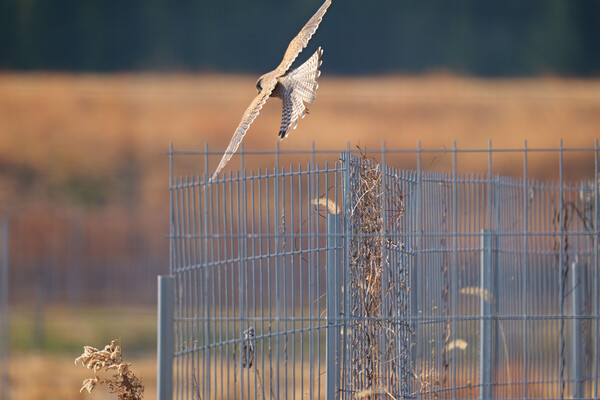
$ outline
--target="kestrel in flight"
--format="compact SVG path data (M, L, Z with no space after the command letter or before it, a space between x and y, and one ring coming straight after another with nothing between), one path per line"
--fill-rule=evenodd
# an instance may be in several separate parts
M222 169L237 150L250 125L256 118L269 97L279 97L282 101L282 118L279 136L283 140L293 126L295 130L299 118L303 118L308 111L304 103L313 103L316 98L316 92L318 85L316 81L320 74L319 68L322 62L321 58L323 51L320 47L310 58L296 69L289 70L293 62L306 46L318 27L326 11L331 4L331 0L326 0L319 9L290 43L285 53L282 61L276 69L260 77L256 86L258 94L245 112L217 168L209 182L214 181Z

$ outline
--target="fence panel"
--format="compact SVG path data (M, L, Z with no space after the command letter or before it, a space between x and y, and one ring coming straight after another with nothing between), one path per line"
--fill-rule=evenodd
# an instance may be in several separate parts
M177 281L175 328L175 372L176 398L228 399L281 398L324 398L325 386L327 317L326 312L327 212L335 214L341 203L339 166L320 168L317 164L304 167L260 171L256 174L229 175L207 187L199 178L186 177L174 179L171 190L173 200L172 271Z
M515 178L492 173L492 149L477 151L488 157L488 173L463 173L458 170L459 149L447 150L453 159L451 173L422 171L421 148L412 154L417 156L417 171L397 169L361 154L346 152L333 167L321 167L313 161L310 165L251 172L242 169L205 187L207 176L172 177L171 273L175 278L175 398L197 399L434 398L596 398L598 389L598 277L598 185L598 148L584 149L594 168L581 175L581 181L569 184L563 178L563 150L543 150L558 156L560 175L558 183L529 178L526 157L536 149L523 149L523 177ZM388 163L397 153L385 150L380 157Z

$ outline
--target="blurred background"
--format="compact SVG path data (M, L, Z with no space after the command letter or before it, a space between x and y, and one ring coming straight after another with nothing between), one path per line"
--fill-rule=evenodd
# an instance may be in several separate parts
M78 394L81 380L90 374L72 362L86 344L101 348L115 338L121 338L126 360L131 360L147 387L146 399L155 396L156 275L168 273L169 251L165 237L169 229L168 159L165 154L171 142L179 150L224 150L246 107L254 96L256 78L277 66L288 43L321 4L321 0L207 0L193 1L5 0L0 3L0 214L4 228L1 243L5 280L0 298L8 301L0 320L0 399L108 398L108 392ZM281 150L311 149L330 150L360 147L364 149L399 148L451 148L455 139L459 148L501 148L552 147L593 147L600 133L600 2L593 0L570 2L559 0L465 0L416 2L399 0L334 0L315 36L297 61L304 61L321 45L325 50L319 93L310 115L280 146ZM270 100L244 140L246 150L276 149L281 109L279 101ZM554 161L532 156L529 176L550 180L559 173ZM508 158L494 162L495 171L510 175L522 174L520 164ZM187 169L198 174L211 173L220 156L214 155L206 172L203 159L190 160ZM570 179L586 178L586 165L573 158L566 167ZM446 170L452 161L434 154L426 165L429 170ZM256 158L246 163L247 168L272 168L272 161ZM488 168L466 161L459 167L470 172ZM397 166L411 167L412 160L392 159ZM225 170L236 170L240 163L235 157ZM293 159L306 164L308 156Z

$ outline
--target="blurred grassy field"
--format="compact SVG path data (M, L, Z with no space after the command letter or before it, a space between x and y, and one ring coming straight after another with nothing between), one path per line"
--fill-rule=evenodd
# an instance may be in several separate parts
M128 353L138 356L154 352L156 348L156 310L152 307L133 307L129 306L117 307L63 306L49 305L42 310L14 307L10 310L10 328L9 343L11 351L21 353L32 351L43 352L47 354L76 354L82 351L84 345L98 346L109 343L112 339L121 338L122 345Z
M130 74L109 75L23 74L0 73L0 212L30 213L33 208L41 216L50 208L136 209L141 213L157 215L164 225L143 228L166 246L163 235L168 229L168 161L164 153L172 141L179 150L202 150L206 141L215 152L224 150L246 107L255 95L255 77L219 75L178 75ZM280 146L281 150L310 149L313 140L318 150L339 150L358 145L367 149L379 149L384 139L388 148L416 149L419 140L423 148L450 149L455 139L460 148L487 148L489 139L495 148L522 148L525 139L530 147L557 147L562 137L565 147L593 146L600 133L600 79L586 80L552 78L487 80L439 75L416 77L391 76L354 78L328 77L324 71L316 103L310 107L310 114ZM140 371L147 388L146 398L153 398L155 371L155 308L49 306L36 314L35 308L11 308L10 379L11 399L107 399L107 394L78 394L81 380L89 375L85 369L72 363L85 344L100 347L120 336L126 360L134 362L134 372ZM281 110L279 100L270 100L244 140L246 150L275 150ZM556 155L531 154L529 176L550 179L558 174ZM575 179L589 177L590 160L565 154L566 176ZM521 175L522 155L504 155L493 162L496 173ZM422 164L429 170L448 171L452 164L451 155L429 154ZM487 170L485 155L462 157L458 168L469 171ZM272 167L273 162L262 157L248 157L247 168ZM415 165L413 155L388 157L388 162L401 166ZM196 158L190 164L197 173L204 173L204 161ZM218 154L210 159L209 174L218 163ZM235 170L239 164L236 158L225 168ZM106 236L100 221L92 225ZM307 163L310 157L304 156L293 161Z
M72 200L85 204L102 205L113 201L134 203L138 207L163 210L166 206L167 158L163 155L172 141L177 149L202 150L206 141L215 152L225 148L245 109L255 94L255 77L220 75L106 75L1 74L0 80L0 177L3 181L0 199L7 204ZM495 148L522 147L525 139L531 147L557 147L562 137L565 147L592 146L600 134L600 79L586 80L551 78L490 80L437 75L418 77L375 77L353 78L327 77L326 71L321 79L317 102L310 107L311 114L279 145L282 150L309 149L314 140L317 149L345 149L347 145L379 150L384 139L388 148L416 149L419 139L424 148L436 149L451 148L453 139L463 148L487 148L489 139ZM254 123L244 141L247 150L275 149L281 113L279 100L270 100ZM543 159L531 158L530 176L547 174ZM450 157L434 157L428 168L442 170L450 165ZM511 173L516 160L506 157L494 165L502 172ZM272 163L248 158L247 167L271 167ZM197 172L204 173L204 162L198 159ZM219 160L216 154L210 161L211 172ZM474 169L466 159L459 168ZM235 170L237 165L235 157L227 168Z
M101 387L91 395L79 392L83 379L93 377L93 372L79 365L74 365L74 359L82 353L84 344L101 349L113 339L119 338L122 345L125 361L133 363L132 371L141 378L146 388L145 398L155 398L156 378L156 310L150 307L85 307L47 306L43 311L15 306L10 311L9 358L8 366L9 398L14 399L34 400L49 399L111 399L116 398ZM0 370L5 367L0 364Z

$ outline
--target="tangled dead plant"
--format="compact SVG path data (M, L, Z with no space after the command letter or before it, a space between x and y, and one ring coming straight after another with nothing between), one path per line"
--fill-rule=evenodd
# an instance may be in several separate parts
M390 252L394 252L399 257L404 245L396 243L398 227L396 223L404 213L402 189L393 182L387 182L380 164L361 153L361 157L354 158L350 181L351 187L349 231L353 232L348 243L350 259L349 298L349 307L351 315L356 318L347 337L350 345L350 385L355 397L367 399L394 398L389 388L399 388L402 393L410 393L410 380L413 375L410 363L412 328L409 323L398 317L408 312L409 287L407 271L402 263L395 264L391 272Z
M140 379L136 377L130 369L132 363L125 363L122 354L118 339L112 341L110 345L106 345L102 351L90 346L84 346L84 353L75 360L75 364L80 364L91 370L96 374L100 371L113 372L112 378L101 379L97 374L92 378L84 379L82 388L79 391L87 390L90 394L96 386L104 384L107 385L111 393L117 394L119 400L139 400L143 398L144 388Z

